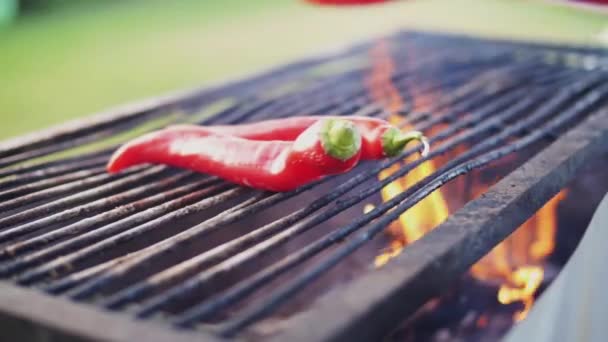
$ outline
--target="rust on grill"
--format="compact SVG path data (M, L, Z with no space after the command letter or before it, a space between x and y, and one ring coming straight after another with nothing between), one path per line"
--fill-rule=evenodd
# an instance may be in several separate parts
M457 278L560 190L593 155L607 152L608 53L596 48L490 40L404 31L378 41L364 43L333 54L305 60L241 80L147 100L56 128L0 143L0 276L5 286L24 298L33 289L46 311L53 305L66 305L66 315L74 317L84 305L106 310L100 313L87 307L83 319L90 322L108 316L139 318L142 322L127 321L124 328L136 334L150 326L184 340L258 336L250 329L266 318L278 317L284 321L277 338L284 340L378 339ZM420 146L410 148L397 157L379 162L365 162L348 174L326 179L286 193L271 193L238 187L216 178L161 166L140 166L114 176L105 173L103 167L118 139L133 129L149 129L171 122L195 122L203 124L228 124L291 116L325 114L374 116L389 119L404 129L413 128L426 132L433 149L425 158L415 158ZM495 163L515 155L536 156L505 178L426 235L419 237L384 267L373 269L380 234L403 214L447 184L478 169L491 169ZM365 250L370 267L349 283L325 294L320 290L305 308L280 311L323 277ZM369 205L385 188L432 162L418 181L382 201ZM46 329L59 337L67 327L54 320ZM77 328L82 338L94 338L99 329ZM23 314L0 303L0 315ZM346 70L332 71L327 65L343 62ZM84 153L74 148L88 146Z

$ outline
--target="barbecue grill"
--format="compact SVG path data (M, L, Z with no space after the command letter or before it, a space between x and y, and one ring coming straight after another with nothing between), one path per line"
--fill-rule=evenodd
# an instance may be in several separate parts
M88 118L0 143L0 326L13 340L89 339L201 341L225 338L299 340L374 340L383 337L428 300L440 293L565 186L585 164L608 151L608 52L597 48L518 42L416 32L400 32L376 41L362 43L327 55L304 60L244 79L143 101ZM216 178L161 166L138 166L115 176L104 173L104 164L118 143L133 135L173 123L230 124L297 115L329 114L381 116L428 133L432 148L429 156L402 163L402 159L417 155L418 145L390 160L362 164L348 174L324 180L287 193L269 193L234 186ZM381 268L367 267L325 289L328 274L348 267L356 254L379 241L386 226L446 183L517 153L532 156L516 165L516 169ZM376 198L381 189L428 161L450 155L431 175L364 213L362 206ZM383 102L369 89L380 88L389 99ZM266 335L260 327L266 320L276 327ZM379 172L399 165L388 177L378 178ZM401 105L391 105L390 96L398 96ZM419 104L421 99L432 99L423 110ZM377 57L379 43L386 55Z

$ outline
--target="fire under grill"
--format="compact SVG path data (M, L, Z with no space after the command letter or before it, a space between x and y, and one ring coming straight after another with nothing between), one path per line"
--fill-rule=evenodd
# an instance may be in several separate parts
M0 143L0 310L2 331L17 339L49 338L191 341L227 337L287 340L374 340L384 336L431 298L438 295L566 185L595 156L608 152L608 54L600 49L491 40L413 32L403 32L324 56L304 60L249 78L193 91L155 98L51 129ZM208 176L160 166L135 167L118 175L105 174L104 165L117 144L135 135L173 123L229 124L297 115L367 115L387 118L404 128L414 127L428 134L432 148L427 158L418 158L417 145L391 160L361 164L354 171L285 193L269 193L238 187ZM480 169L490 169L515 155L519 156L502 179L381 267L374 267L374 259L386 246L385 228L445 185ZM399 192L379 199L384 188L431 162L435 166ZM271 322L275 327L270 334L262 332Z

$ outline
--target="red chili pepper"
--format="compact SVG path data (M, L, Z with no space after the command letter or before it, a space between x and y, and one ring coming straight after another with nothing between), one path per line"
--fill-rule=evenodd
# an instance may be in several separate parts
M358 116L337 117L333 116L299 116L238 125L228 125L199 127L203 130L212 130L218 133L231 135L253 140L277 140L292 141L307 128L322 118L341 119L346 119L354 123L361 133L362 137L362 147L361 160L375 160L398 155L410 141L423 141L424 149L423 154L427 153L428 145L422 133L417 131L402 132L396 127L384 120L377 118Z
M293 141L256 141L220 134L198 126L180 126L150 133L128 143L115 152L107 166L109 172L114 173L131 166L146 163L160 163L188 169L217 176L232 182L251 187L274 191L288 191L326 176L345 172L353 168L358 162L361 152L361 137L359 132L351 122L345 120L325 119L317 122L304 131Z

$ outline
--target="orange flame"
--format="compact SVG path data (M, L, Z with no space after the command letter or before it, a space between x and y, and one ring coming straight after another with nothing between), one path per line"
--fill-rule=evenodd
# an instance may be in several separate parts
M538 212L521 226L508 238L496 247L487 255L472 267L471 272L474 277L481 280L498 282L502 283L498 292L498 301L503 304L509 304L521 301L524 305L523 310L514 314L514 321L520 321L526 317L534 302L534 295L543 281L544 273L542 265L546 257L552 253L555 247L555 237L557 225L557 205L566 197L566 191L562 191L545 204Z
M514 234L494 248L490 253L472 267L471 273L476 279L501 284L497 296L498 301L503 304L522 302L525 308L514 315L514 320L519 321L525 318L534 303L534 295L542 283L544 273L542 265L546 257L553 252L555 245L555 236L557 224L556 210L559 203L565 196L565 190L551 200L534 216L518 229ZM454 190L455 200L465 203L487 189L487 185L481 185L477 172L473 172L468 180L460 179L453 184L453 188L437 190L402 215L388 227L387 232L391 239L389 246L375 259L375 266L380 267L399 254L406 245L415 241L444 221L449 214L448 206L444 197L448 190ZM403 119L396 113L404 107L403 100L391 79L395 69L387 41L380 41L371 51L373 66L370 76L365 80L372 98L390 113L389 121L404 126L404 130L412 130L411 126L403 123ZM437 170L432 160L420 165L405 176L390 183L381 190L382 201L388 201ZM416 111L424 110L433 102L431 97L419 94L413 98L412 108ZM379 178L383 180L401 168L398 164L380 173ZM477 324L483 326L487 325L487 316ZM403 161L406 164L415 160L416 155ZM367 212L373 209L373 205L369 204L363 209ZM461 146L454 153L459 153L467 147ZM467 195L467 191L473 192Z
M365 204L364 209L363 207L363 212L366 214L372 211L375 207L373 204Z
M375 259L376 268L384 265L393 257L399 254L404 246L418 239L445 220L448 215L447 205L439 189L401 215L398 220L391 225L387 232L392 236L392 241L386 250ZM403 100L398 91L393 84L391 78L394 72L394 64L389 52L388 45L385 41L380 41L371 51L373 66L371 75L367 80L367 85L372 96L376 102L382 105L391 115L389 119L390 123L403 125L402 118L395 113L404 107ZM388 201L434 172L436 168L432 161L427 161L417 167L404 177L390 183L382 189L381 194L384 201ZM412 105L415 110L420 110L432 103L421 96L416 98L417 102ZM380 173L379 178L383 180L401 168L397 163L392 167ZM407 164L418 158L413 156L403 161ZM411 125L405 124L403 130L412 130Z

